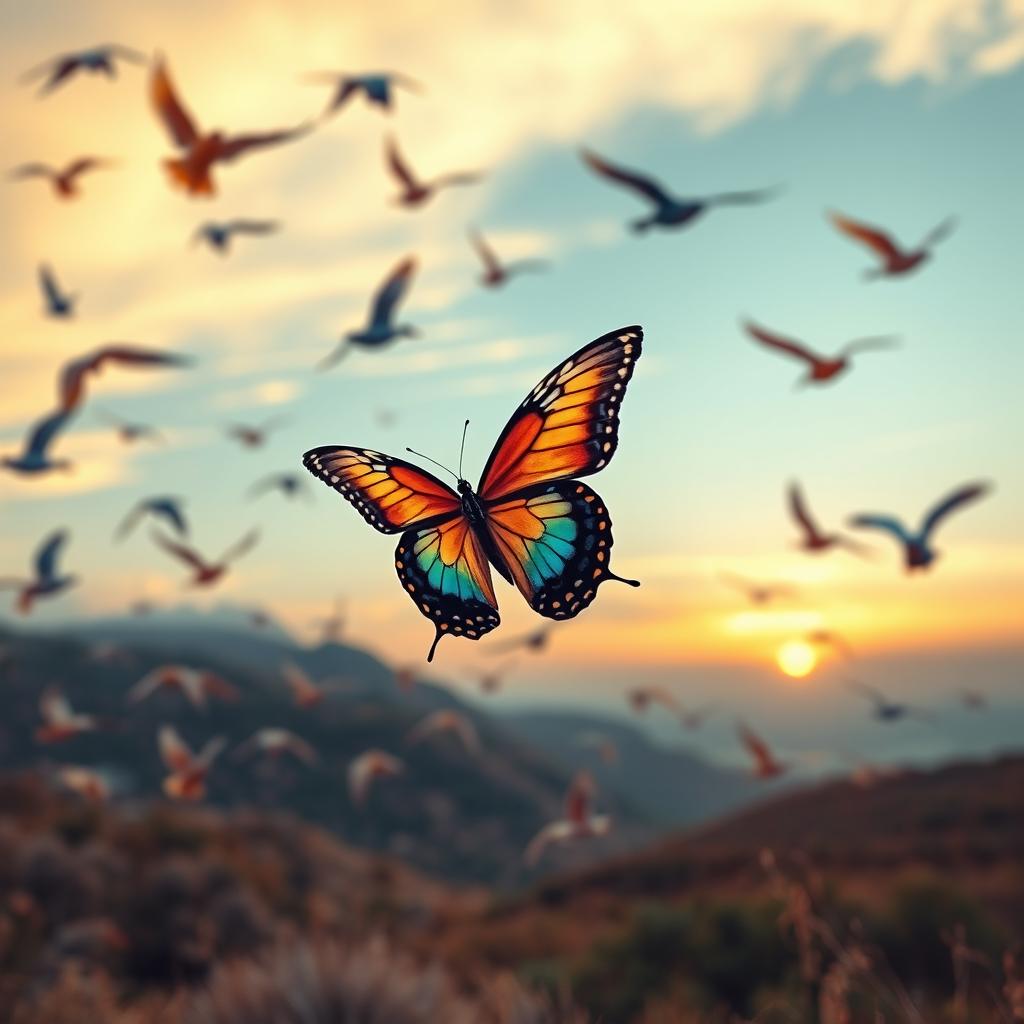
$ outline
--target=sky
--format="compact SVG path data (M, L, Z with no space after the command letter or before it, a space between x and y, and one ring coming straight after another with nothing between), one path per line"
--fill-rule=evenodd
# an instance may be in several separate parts
M1024 150L1016 126L1024 90L1024 3L959 0L855 5L808 0L668 4L403 2L346 9L327 2L2 3L0 101L6 160L63 162L86 152L117 161L83 180L83 197L63 205L39 182L0 182L0 320L0 450L8 452L52 401L55 373L66 359L115 338L190 353L197 367L173 374L107 373L60 448L77 470L39 480L0 475L0 576L22 572L37 541L57 526L73 529L67 561L83 584L33 617L41 625L121 612L133 602L263 605L302 635L343 595L352 639L396 663L420 663L433 634L394 579L392 538L376 535L342 499L311 479L312 503L245 497L260 476L299 467L302 452L319 444L354 444L398 454L408 445L452 465L467 416L466 474L474 480L508 415L545 373L591 338L636 322L645 328L645 350L625 399L617 457L592 480L615 521L615 571L643 582L639 591L610 584L580 619L556 627L548 655L516 663L511 698L620 703L623 685L656 681L675 686L687 704L721 698L773 722L792 741L864 710L837 681L846 672L906 696L949 702L969 682L1016 703L1023 669L1024 567L1019 256ZM203 126L255 131L303 122L321 111L330 90L304 79L308 71L398 69L423 84L387 116L356 101L305 139L219 169L217 198L195 201L170 188L159 164L171 148L146 99L147 70L127 64L117 82L83 76L41 100L16 75L54 54L109 40L165 56L184 102ZM873 559L798 553L783 497L789 480L800 480L821 523L836 528L854 511L893 511L911 521L951 487L977 478L995 482L992 496L946 523L934 572L907 579L891 542L872 535ZM117 545L113 527L140 496L184 495L198 548L214 556L255 525L263 541L213 593L196 595L144 531ZM780 185L779 198L758 207L717 210L684 231L632 235L625 225L644 210L635 197L591 175L578 158L584 144L687 195ZM353 354L329 374L312 369L345 331L359 325L377 283L409 253L421 264L403 313L423 334L386 350ZM749 316L827 352L860 335L898 335L900 348L863 357L835 386L795 391L799 367L750 343L738 325ZM868 254L828 226L827 208L884 225L909 245L952 214L958 229L918 275L867 284ZM448 191L416 212L395 207L381 152L393 134L417 171L483 170L482 184ZM446 638L434 665L439 676L464 680L499 660L486 651L541 622L499 579L502 627L482 644ZM778 646L816 627L840 631L859 656L852 667L831 656L800 684L774 666ZM486 292L465 232L477 225L503 256L548 259L550 270ZM281 220L277 236L241 240L227 259L187 243L202 220L240 216ZM44 319L34 275L44 260L81 302L72 322ZM793 584L797 596L764 612L719 580L722 571ZM922 752L1010 743L1021 717L987 733L905 739ZM265 449L245 452L225 437L226 424L285 418ZM124 448L101 411L155 423L165 443Z

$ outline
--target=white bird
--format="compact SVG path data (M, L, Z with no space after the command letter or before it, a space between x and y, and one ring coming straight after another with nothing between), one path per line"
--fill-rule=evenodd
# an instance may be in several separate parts
M577 774L570 785L565 801L563 818L545 825L534 837L525 850L524 859L528 865L533 866L537 864L549 846L604 835L611 829L611 818L606 815L595 814L591 811L597 788L589 772L584 771Z
M240 758L247 757L256 752L265 754L276 760L286 753L290 753L308 765L315 765L319 759L315 749L306 741L292 731L276 727L266 727L256 731L253 735L236 749L234 756Z
M429 714L419 721L409 733L406 742L410 745L415 745L428 737L445 732L450 732L457 736L468 754L475 755L480 754L480 740L475 726L463 713L452 709L442 709Z
M35 737L38 742L47 744L61 742L97 728L97 722L94 716L74 712L68 700L58 691L49 689L40 697L39 708L44 724L36 730Z
M351 801L358 807L364 806L372 785L377 779L395 777L404 771L404 763L393 755L377 749L370 749L356 757L350 764L348 770L348 784Z
M192 801L198 801L205 795L207 779L213 763L226 745L226 738L218 736L208 741L197 756L171 725L163 725L158 732L158 746L161 757L170 774L164 779L163 787L165 794L173 799Z

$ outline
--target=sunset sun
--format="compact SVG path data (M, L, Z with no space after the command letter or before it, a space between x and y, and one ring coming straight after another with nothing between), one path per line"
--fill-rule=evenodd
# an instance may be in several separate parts
M802 641L790 641L781 645L776 653L776 661L779 668L784 674L792 678L803 678L810 674L816 666L818 660L816 650L809 644Z

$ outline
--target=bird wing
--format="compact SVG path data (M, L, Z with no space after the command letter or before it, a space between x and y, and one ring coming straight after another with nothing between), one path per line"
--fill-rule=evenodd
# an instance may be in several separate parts
M188 535L188 525L180 506L176 500L168 499L161 499L150 503L150 509L156 516L161 516L183 537Z
M187 366L192 361L180 354L147 349L116 343L101 348L85 356L67 363L61 371L59 386L61 404L67 411L78 405L82 397L85 375L91 372L99 373L107 363L143 366Z
M392 173L396 176L407 190L411 191L419 188L420 184L403 158L394 139L388 139L386 147L386 158L387 164Z
M883 693L879 690L855 679L847 679L846 682L849 687L879 705L884 705L888 703Z
M881 530L890 533L903 543L907 543L911 539L904 525L895 517L878 514L859 514L848 518L848 525L854 528L864 528Z
M222 736L218 736L211 739L204 745L197 759L200 765L204 768L209 768L218 755L223 751L227 744L227 739Z
M166 65L161 57L155 64L150 83L150 98L157 114L161 118L173 141L180 148L186 148L194 144L198 138L198 133L192 118L178 99Z
M501 266L494 251L490 248L479 231L474 229L469 231L469 236L471 243L488 271L492 273L500 273Z
M904 254L884 230L851 219L837 213L831 213L830 217L834 225L839 231L869 247L878 255L885 260L898 258Z
M21 179L31 177L52 177L55 172L53 168L48 165L36 162L21 165L13 169L9 172L8 177L14 179Z
M287 684L297 699L309 698L319 694L319 689L299 666L288 661L282 667L282 673Z
M595 785L592 777L588 772L584 771L578 773L572 781L565 797L564 808L565 817L569 822L582 823L589 818L595 792Z
M567 830L565 822L552 822L542 827L531 840L524 852L524 860L529 867L536 865L549 845L554 841L563 837Z
M145 699L155 692L163 683L168 666L160 666L146 674L131 688L126 696L126 700L130 703L137 703Z
M439 176L433 180L434 187L441 187L453 185L462 185L473 184L481 180L482 176L479 172L457 172L446 174Z
M922 535L927 536L940 525L941 520L959 508L980 498L990 492L991 488L989 484L982 482L978 482L958 488L930 509L926 515L922 524Z
M204 571L208 566L201 556L193 549L168 537L156 531L152 531L151 535L154 542L169 554L184 562L192 568L198 571Z
M41 264L38 271L40 286L43 291L49 306L54 306L59 304L62 300L62 296L52 271L48 265Z
M807 348L795 341L774 333L748 320L744 326L749 335L759 342L769 347L801 359L810 364L820 363L820 357Z
M261 133L253 133L235 136L224 142L219 151L218 155L221 160L232 160L240 156L250 149L262 148L287 142L306 134L311 130L311 125L304 124L297 127Z
M390 324L396 308L406 292L416 269L416 261L414 257L406 257L392 272L374 296L371 311L371 323L385 325Z
M706 204L715 205L750 205L762 203L776 196L780 190L776 187L762 189L734 191L715 194L707 197L702 201Z
M232 562L240 558L250 551L257 543L260 538L260 530L254 529L244 536L224 553L222 560L225 564Z
M254 235L265 235L277 231L281 225L278 221L268 220L233 219L227 223L228 230L232 232Z
M144 502L139 502L129 511L115 531L115 538L120 540L129 535L142 518L149 510L149 506Z
M52 579L56 574L57 564L61 549L68 539L68 531L60 530L51 535L43 544L37 553L35 560L35 570L38 577L45 580Z
M87 156L78 159L72 162L64 171L64 176L71 178L75 177L87 171L103 166L107 161L91 156Z
M738 728L741 741L760 766L766 766L775 762L771 750L765 741L748 727L742 724Z
M72 410L59 409L34 425L27 439L28 454L39 456L43 456L56 435L61 431L74 414Z
M144 64L148 63L148 58L146 54L132 48L119 44L106 44L103 48L109 55L118 57L139 64Z
M190 770L195 763L196 759L194 754L178 733L173 726L163 725L158 732L158 747L161 758L168 769L173 772L184 772Z
M604 177L637 191L651 201L659 205L674 201L655 180L640 174L611 164L592 151L584 149L581 153L584 162L593 170Z
M797 521L808 537L815 538L820 536L820 530L809 512L801 489L798 484L792 483L789 488L788 494L789 506L792 517Z
M864 351L875 351L888 349L899 346L899 340L891 336L872 336L852 340L843 347L841 354L845 356Z
M316 764L319 759L318 754L311 744L294 733L288 732L286 742L288 749L301 760L310 765Z
M343 78L337 82L336 89L331 98L326 109L325 114L329 114L335 112L343 107L355 94L361 87L360 81L350 78Z
M215 696L222 700L229 702L235 702L239 700L241 695L239 690L232 684L214 672L203 671L198 674L198 691L203 698L207 694Z
M68 55L51 62L51 73L39 90L39 95L45 95L51 92L70 77L80 66L80 61L77 55Z
M923 250L927 250L939 243L949 236L955 230L957 223L957 218L953 217L948 217L931 231L921 242L920 247Z

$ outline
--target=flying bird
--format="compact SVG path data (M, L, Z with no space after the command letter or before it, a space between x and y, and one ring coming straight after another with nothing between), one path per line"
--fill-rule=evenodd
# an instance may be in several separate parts
M832 380L850 368L851 357L858 352L889 349L897 345L896 339L886 336L865 337L848 342L836 356L824 356L817 354L800 343L775 333L748 320L744 325L748 334L763 345L804 361L808 366L807 375L796 382L800 386L810 384L822 384Z
M800 485L794 482L788 487L788 503L790 514L802 531L802 535L798 542L798 548L809 553L821 553L837 548L841 548L863 557L867 556L867 549L854 540L839 533L827 533L822 530L810 511Z
M850 660L854 657L853 649L846 639L834 630L821 628L809 631L804 637L805 642L816 647L828 648L842 655L845 659Z
M478 230L470 230L469 235L470 241L483 263L484 271L479 281L484 287L495 288L504 284L512 277L522 273L541 271L547 267L546 261L538 259L524 259L507 262L501 262L496 254Z
M964 708L970 711L979 711L986 710L989 706L989 702L987 696L979 690L969 689L961 691L960 698Z
M503 688L505 675L514 667L514 662L511 661L496 668L479 672L476 678L477 684L481 692L485 694L494 694Z
M611 766L617 764L620 760L620 753L617 745L609 736L598 731L589 730L578 734L575 738L575 744L580 747L594 751L604 764Z
M412 208L422 205L430 199L439 190L446 187L473 184L481 180L482 175L478 172L468 173L453 173L437 177L428 182L418 179L402 156L394 139L389 139L386 146L386 157L388 168L397 180L402 190L395 200L397 204Z
M312 500L312 496L308 488L306 480L296 473L276 473L263 478L252 485L248 492L249 498L256 498L273 491L277 491L287 498L302 497L308 500Z
M182 508L182 499L168 496L159 496L141 500L129 511L116 530L114 539L121 540L128 536L136 527L141 520L147 516L162 520L167 524L182 538L187 537L189 532L188 524Z
M288 129L259 133L230 136L220 131L203 133L180 102L163 59L158 59L154 66L150 84L150 97L157 115L162 121L173 143L181 152L181 156L165 160L164 165L173 184L182 188L190 195L212 196L217 191L211 173L215 163L232 161L251 151L288 142L300 137L311 130L311 126L307 124Z
M55 459L50 457L49 448L74 416L74 410L57 409L33 425L26 438L21 454L0 458L0 465L21 475L37 475L57 470L70 471L73 465L69 459Z
M279 222L271 220L252 220L240 218L222 222L208 221L197 227L192 239L192 244L204 242L213 250L222 255L228 255L233 237L242 235L255 236L263 236L276 232L280 227Z
M408 693L412 691L416 684L417 680L417 674L415 668L408 666L401 666L393 669L393 676L396 687L403 693Z
M0 589L14 589L18 591L16 606L19 613L26 615L30 613L37 599L56 596L77 583L77 577L61 573L58 564L64 547L70 535L66 530L59 530L47 536L36 552L34 560L34 577L30 579L0 579Z
M535 866L550 846L601 836L609 832L612 820L606 815L594 813L592 808L597 788L591 775L585 771L577 774L571 782L565 800L563 818L545 825L531 840L524 853L524 859L528 866Z
M97 410L100 416L109 424L115 428L118 437L124 444L133 444L139 441L148 439L157 442L162 441L162 436L159 430L148 424L128 420L104 410Z
M750 603L756 606L766 606L778 600L795 596L796 590L791 586L784 583L752 581L738 574L730 572L719 572L719 579L725 584L745 594Z
M126 699L133 704L141 702L159 690L181 692L192 706L200 710L205 710L208 697L213 696L230 703L239 700L239 690L213 671L176 664L165 664L155 668L142 677L130 690Z
M101 804L109 800L112 790L111 784L105 775L93 769L77 766L63 766L56 771L56 777L61 786L90 803Z
M679 703L675 696L665 688L657 686L638 686L629 689L626 694L628 702L634 711L638 713L644 713L652 704L658 704L674 714L678 714L680 708Z
M82 175L91 171L110 166L112 161L93 156L77 158L63 168L56 168L46 164L37 162L21 165L13 169L8 176L11 180L24 180L32 178L44 178L49 180L57 197L64 200L68 200L77 197L80 193L78 178Z
M269 434L274 430L285 424L286 420L281 417L275 417L254 426L250 425L236 424L229 425L226 429L227 436L236 441L243 447L254 449L262 447L267 441Z
M21 77L22 82L29 83L45 78L37 94L44 97L68 81L80 71L96 74L101 73L112 79L117 78L117 61L123 60L142 65L148 62L145 54L120 44L105 44L59 55L25 72Z
M393 560L403 589L435 629L426 660L431 661L441 638L448 634L477 641L501 624L489 566L517 588L534 612L554 621L574 618L596 600L599 587L611 579L636 588L640 582L620 577L609 568L613 540L610 515L600 496L577 478L600 472L614 456L618 444L619 406L642 350L642 328L629 326L588 343L545 376L517 407L496 441L476 489L459 473L450 470L457 490L414 464L364 448L328 444L306 451L302 460L308 470L350 502L371 527L385 534L401 534Z
M288 753L308 765L315 765L319 759L315 749L305 740L290 730L276 727L267 727L258 730L236 749L233 756L237 758L246 758L257 752L276 760Z
M46 264L41 264L38 271L39 284L43 295L46 313L53 318L71 318L74 314L74 307L78 296L64 292L60 287L52 268Z
M552 627L545 624L526 634L511 638L503 643L492 645L488 650L488 654L495 654L517 649L521 649L539 653L546 649L552 632Z
M321 644L339 644L343 633L345 624L344 609L345 603L343 598L338 597L335 600L333 613L318 622L321 632Z
M147 368L183 368L191 365L191 359L181 354L139 347L122 343L111 343L66 363L61 372L59 382L59 401L62 408L68 410L76 408L85 397L86 382L89 376L99 376L107 365Z
M766 780L781 776L788 770L788 766L777 759L768 744L741 721L737 726L737 732L740 739L754 763L753 771L755 778Z
M473 755L478 755L481 749L479 737L475 727L465 714L453 709L442 709L429 714L419 721L409 733L406 740L409 745L416 745L429 737L444 733L450 733L456 736L467 753Z
M75 712L68 701L60 692L51 689L44 692L40 698L39 709L44 723L35 732L35 741L45 744L60 743L87 732L96 731L97 722L94 716Z
M334 72L321 72L306 76L313 82L327 82L334 85L334 90L321 118L326 118L337 112L357 94L362 93L368 105L376 105L390 112L392 107L395 87L398 86L417 93L423 89L416 81L403 74L394 72L376 72L353 74Z
M194 549L154 531L152 535L154 542L166 552L191 568L193 572L191 586L210 586L218 582L228 571L232 563L250 551L259 540L259 531L254 529L247 534L225 552L217 562L208 561Z
M214 761L228 743L224 737L217 737L207 741L198 755L193 752L173 727L169 725L162 725L158 734L158 747L161 758L170 774L163 780L163 790L168 797L178 800L191 801L201 800L205 796L207 780Z
M873 705L872 716L880 722L893 722L902 720L909 717L917 717L928 721L932 717L926 712L915 708L908 703L895 701L890 699L878 689L853 679L846 679L849 688L868 699Z
M955 218L948 218L930 232L916 248L904 249L885 231L832 212L829 216L833 224L839 231L870 249L879 262L879 266L865 271L864 276L868 279L905 274L916 269L931 257L931 250L951 234L957 224Z
M347 778L350 797L353 804L358 807L364 806L374 783L379 779L395 777L404 771L404 763L392 755L378 749L371 749L357 756L349 765Z
M848 520L850 526L884 531L892 535L903 548L905 567L908 573L926 570L940 554L932 545L932 535L945 518L959 509L987 495L992 489L990 483L978 482L961 486L942 499L926 513L916 531L911 531L899 520L894 517L880 514L858 514Z
M293 700L296 706L302 709L309 709L319 706L325 699L326 693L302 668L292 662L286 662L282 667L282 671L285 681L292 692Z
M414 257L407 257L396 266L378 289L373 297L366 326L347 333L336 347L318 366L321 371L329 369L338 363L348 351L350 345L368 348L377 348L401 338L412 338L418 335L417 329L410 325L396 325L394 321L397 310L409 287L417 265Z
M581 153L582 159L593 171L616 184L631 189L654 206L653 212L647 217L632 221L630 226L634 232L642 233L652 228L678 228L686 225L711 208L729 205L750 205L762 203L774 197L778 189L764 189L722 193L698 198L686 198L675 196L668 192L655 180L642 174L612 164L591 151L584 149Z

